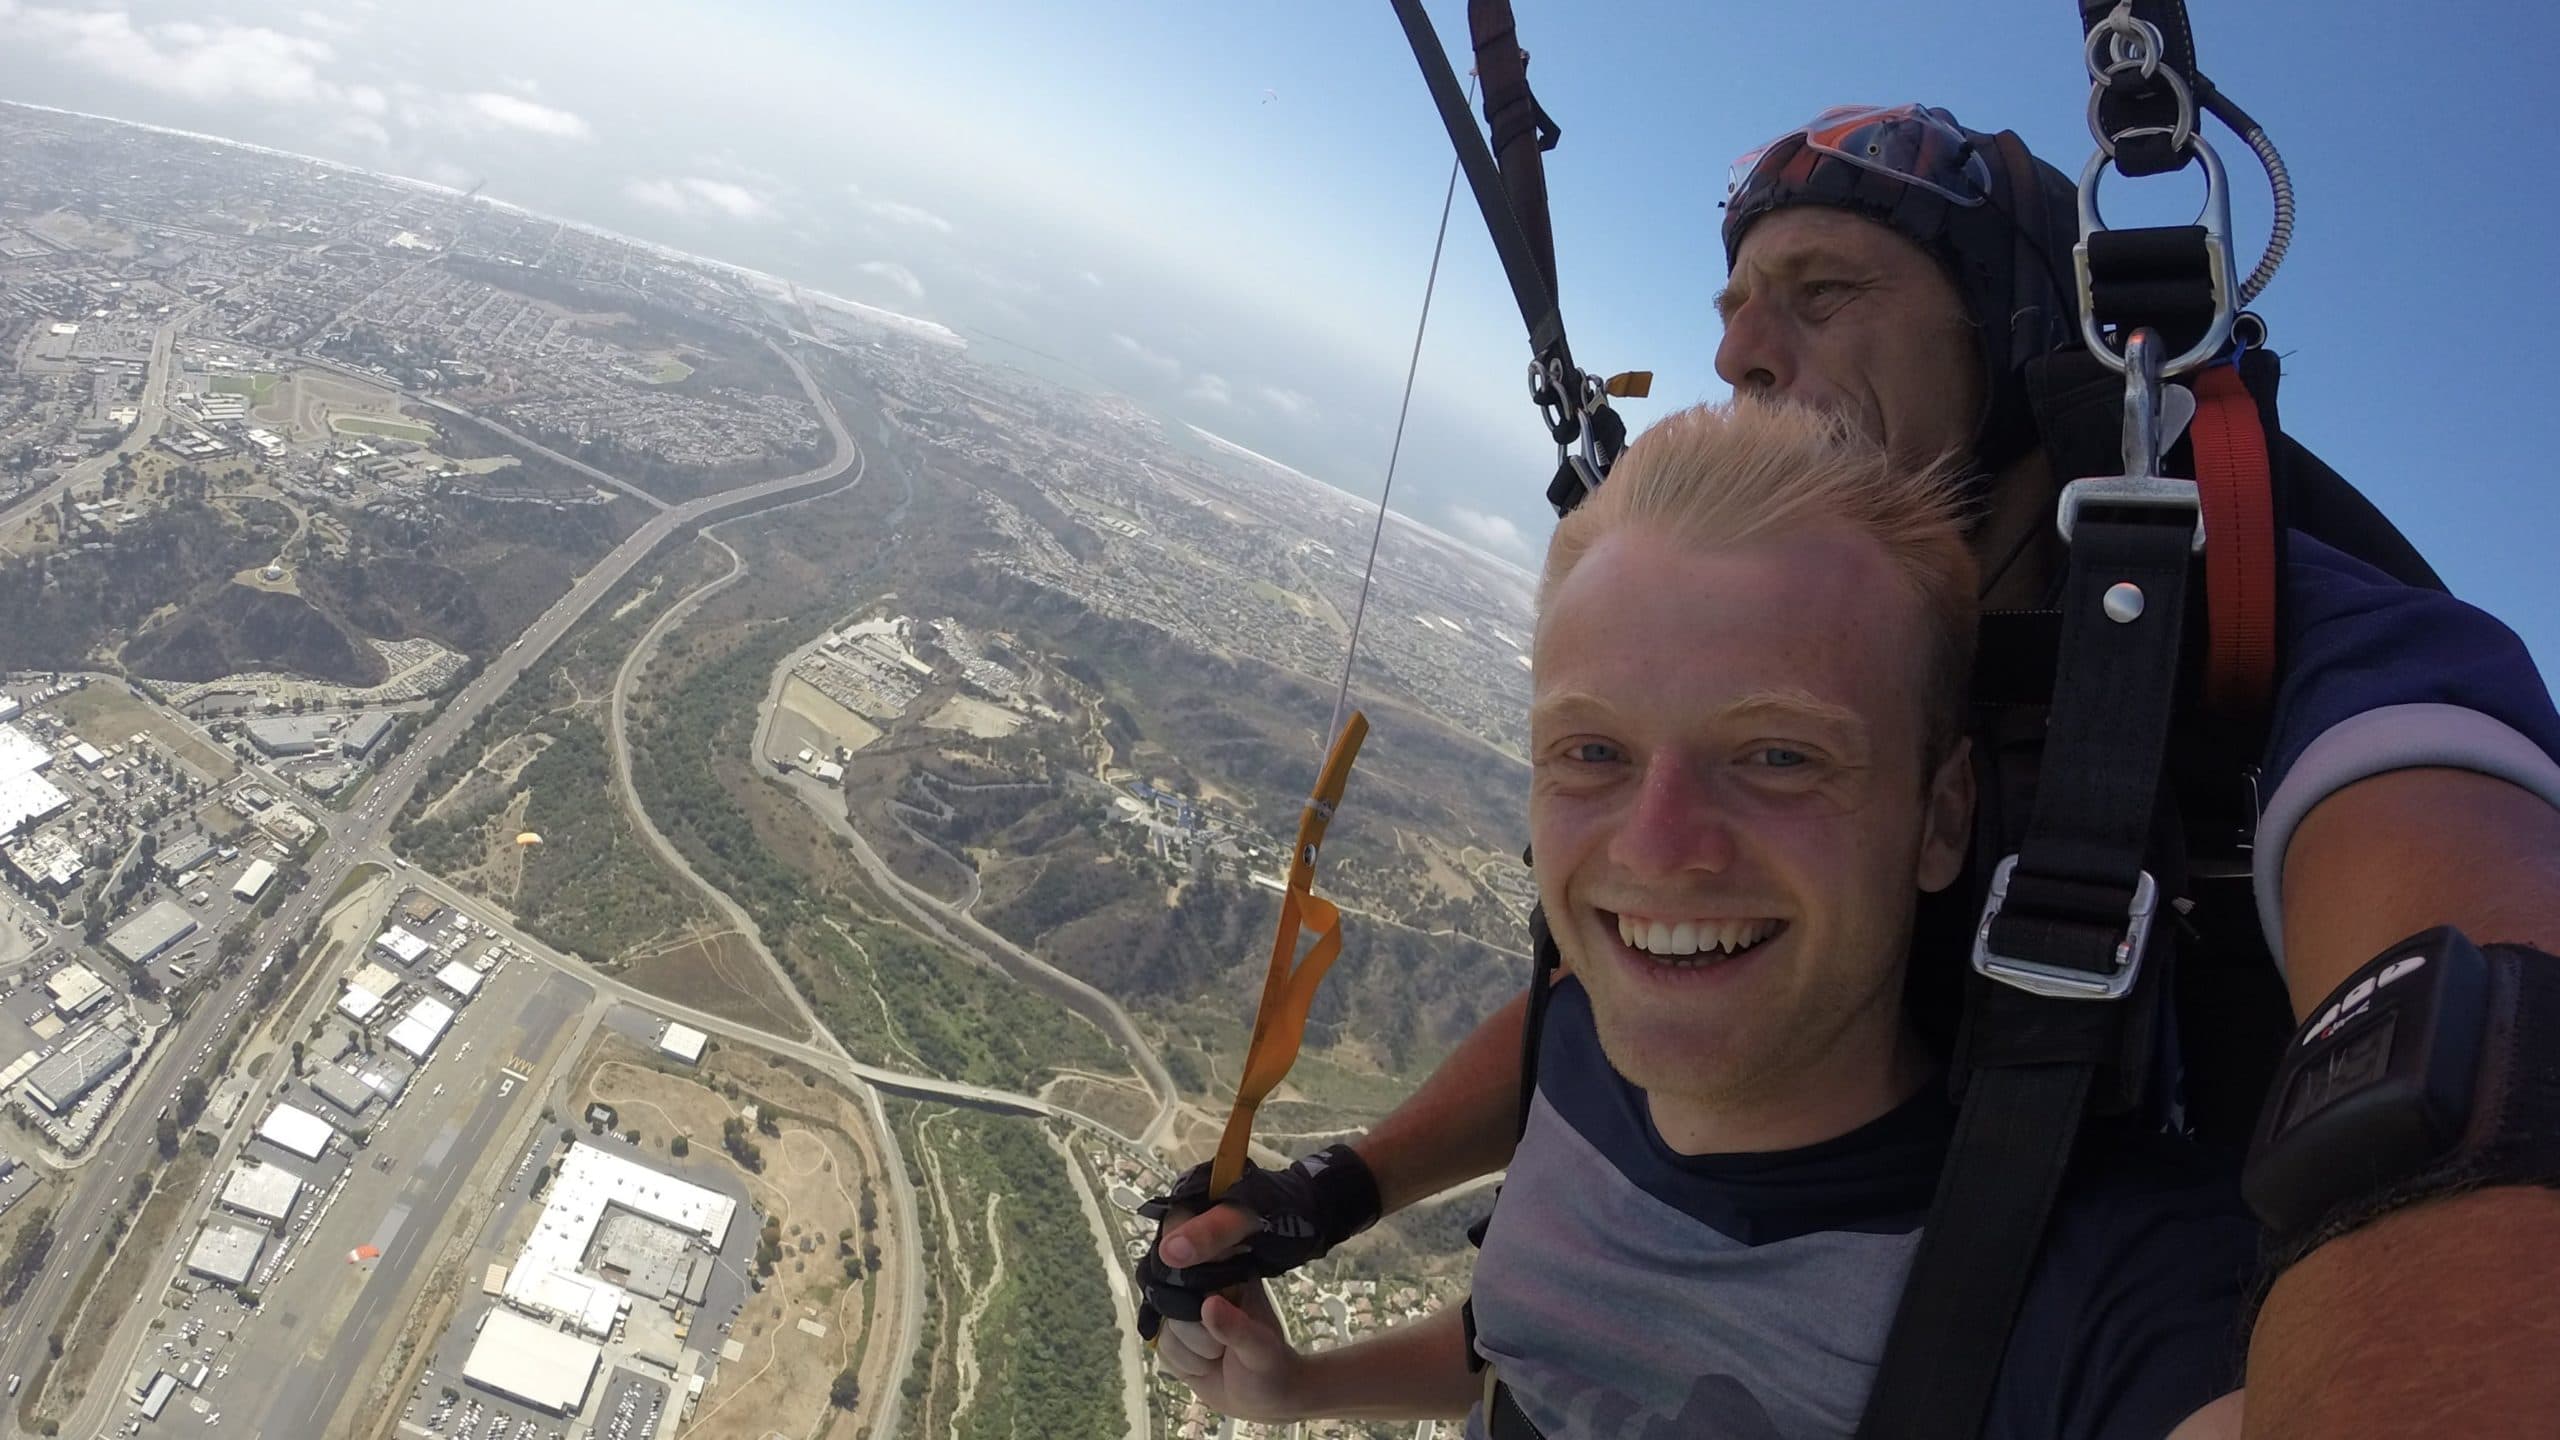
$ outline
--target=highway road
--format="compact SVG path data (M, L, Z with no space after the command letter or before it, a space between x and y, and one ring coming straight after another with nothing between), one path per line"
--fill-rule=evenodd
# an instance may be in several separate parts
M828 463L797 475L751 485L662 510L580 577L519 639L492 661L386 768L353 813L331 819L329 837L312 859L306 887L253 933L249 955L260 957L303 929L357 863L383 861L387 831L431 760L440 755L632 569L671 538L703 524L825 492L861 462L861 452L802 362L776 347L824 415L837 449ZM189 1014L163 1037L128 1090L117 1117L52 1204L58 1217L103 1216L122 1193L122 1178L157 1166L154 1123L196 1067L196 1053L229 1025L256 969L249 965L198 994ZM74 1277L88 1257L59 1238L41 1273L18 1303L0 1315L0 1372L29 1375L43 1357L44 1336L64 1320ZM9 1406L9 1432L17 1433L15 1406Z
M670 509L667 501L640 487L612 475L590 464L560 452L488 417L475 414L433 396L409 395L412 401L456 416L492 431L523 447L537 452L591 479L627 494L658 510ZM386 384L380 376L364 375L369 383L379 386ZM349 374L364 374L350 369Z
M1170 1123L1176 1096L1169 1076L1126 1012L1107 997L902 881L863 841L836 806L812 805L850 840L867 873L930 930L958 948L1002 955L1004 969L1058 997L1122 1037L1159 1101L1158 1112L1141 1137L1122 1136L1087 1117L1031 1096L868 1065L845 1054L764 947L752 921L725 895L703 883L650 822L630 786L622 718L627 683L673 620L745 571L732 550L732 572L670 610L638 643L617 677L612 714L618 785L640 828L668 861L706 891L774 967L812 1039L787 1038L645 993L525 936L503 911L423 873L402 868L398 878L493 923L505 922L524 951L595 989L720 1036L796 1059L847 1084L866 1105L883 1149L906 1273L893 1373L900 1381L912 1368L922 1329L918 1207L879 1097L882 1090L935 1101L1065 1120L1126 1143L1153 1143ZM428 767L631 571L675 536L761 511L818 498L861 482L867 462L834 408L797 356L775 346L822 414L836 450L831 460L813 470L673 506L643 494L658 513L589 570L433 719L376 779L352 813L331 818L330 836L312 860L307 886L253 934L250 955L262 955L304 929L356 864L396 865L386 843L388 831ZM187 1017L156 1048L116 1119L56 1203L60 1216L103 1215L125 1176L156 1164L154 1122L195 1068L194 1057L237 1013L255 970L248 966L199 995ZM70 1281L87 1257L58 1241L42 1275L18 1305L1 1315L0 1370L24 1375L35 1368L43 1335L63 1321ZM350 1338L333 1348L317 1372L282 1385L268 1420L292 1428L318 1416L335 1380L349 1383L363 1349ZM383 1309L403 1286L385 1280L366 1289L362 1315L350 1315L346 1334L365 1337L400 1317ZM873 1436L894 1436L900 1419L901 1391L893 1379L873 1420ZM447 1202L469 1167L456 1161L419 1214ZM117 1403L119 1388L109 1381L74 1420L101 1417ZM556 453L555 457L626 491L634 488ZM236 1132L257 1110L251 1105L228 1129Z
M120 458L147 449L167 417L167 397L176 335L196 315L198 306L176 312L155 333L136 421L114 448L76 463L58 479L0 507L0 533L77 486L96 482Z
M846 840L867 877L930 933L955 948L988 957L1017 980L1056 997L1116 1036L1138 1065L1157 1103L1156 1112L1134 1142L1143 1147L1159 1144L1178 1112L1178 1096L1162 1061L1118 1002L1088 983L1049 964L974 918L906 881L876 853L849 820L841 792L806 775L772 766L758 750L758 769L792 788L834 832Z

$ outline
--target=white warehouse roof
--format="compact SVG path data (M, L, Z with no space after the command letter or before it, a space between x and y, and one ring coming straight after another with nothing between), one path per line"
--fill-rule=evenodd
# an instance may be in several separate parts
M245 901L255 901L275 877L276 867L272 861L258 858L246 866L235 882L232 891L233 895Z
M426 1058L453 1020L455 1013L452 1008L430 997L420 997L403 1017L386 1035L388 1042L416 1059Z
M715 1250L724 1242L738 1206L735 1199L584 1143L573 1145L553 1180L546 1204L508 1277L504 1293L511 1302L568 1319L588 1334L607 1334L615 1314L630 1297L616 1285L579 1273L582 1259L609 1206L625 1209L695 1237Z
M376 944L396 957L403 965L412 964L431 948L428 942L396 924L376 940Z
M220 1196L223 1203L243 1212L271 1222L279 1222L287 1216L303 1185L302 1180L283 1167L244 1159L232 1171Z
M598 1345L557 1331L503 1307L492 1310L463 1365L464 1380L556 1415L570 1414L581 1408L601 1361Z
M467 1001L473 997L482 982L482 976L468 965L456 961L447 964L439 970L435 978L437 982L461 998Z
M337 1132L321 1116L280 1102L258 1128L259 1137L308 1159L317 1159Z
M701 1030L679 1023L670 1022L659 1040L659 1047L662 1052L688 1063L699 1063L707 1038Z
M234 1286L244 1284L254 1270L268 1238L261 1232L229 1223L216 1223L206 1226L190 1252L185 1266L192 1272Z
M368 1022L385 1005L384 997L361 985L350 983L336 1004L338 1009L360 1024Z

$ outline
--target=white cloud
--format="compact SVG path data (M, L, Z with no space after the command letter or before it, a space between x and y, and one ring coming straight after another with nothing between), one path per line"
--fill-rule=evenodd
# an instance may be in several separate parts
M881 220L947 235L953 232L954 227L947 219L921 206L887 199L862 198L857 187L847 186L855 194L864 212Z
M48 52L71 64L136 86L201 102L251 101L300 104L333 101L339 89L322 75L336 55L326 40L228 21L139 24L124 10L83 10L23 4L11 15L14 40Z
M1080 271L1080 279L1090 288L1098 290L1104 287L1104 281L1097 273L1091 270Z
M1455 534L1462 540L1496 554L1523 560L1531 559L1531 547L1515 522L1506 517L1479 511L1463 506L1451 505L1448 511Z
M1266 385L1258 388L1257 393L1264 403L1294 419L1308 418L1314 413L1315 405L1311 398L1297 391Z
M341 139L359 146L377 149L389 149L391 138L386 127L376 120L362 115L348 115L331 122L329 132Z
M743 185L697 176L664 178L635 178L626 182L623 193L634 201L690 219L721 218L752 222L773 219L777 213L770 200Z
M577 114L505 93L490 91L474 91L447 98L444 120L448 127L477 133L518 132L556 139L591 140L595 132L586 120Z
M142 22L124 9L88 9L0 0L0 16L9 19L10 41L66 66L195 103L317 111L316 131L374 146L388 145L395 105L381 85L339 82L348 62L329 37L351 36L357 27L314 10L294 17L309 34L226 20ZM492 91L435 92L404 81L396 117L404 127L467 135L526 135L565 140L593 139L591 125L577 114Z
M861 272L883 280L901 290L911 300L923 299L924 287L911 270L894 262L879 260L862 262L857 268Z
M1181 362L1172 356L1153 349L1127 334L1115 332L1109 337L1115 346L1150 369L1169 380L1179 378L1183 369Z
M1232 388L1227 380L1213 373L1203 372L1195 377L1185 391L1187 397L1222 406L1233 406Z

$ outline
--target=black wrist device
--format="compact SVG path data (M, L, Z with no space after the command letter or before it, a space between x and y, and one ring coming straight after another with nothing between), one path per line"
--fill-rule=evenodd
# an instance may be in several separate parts
M1248 1163L1237 1183L1217 1202L1209 1199L1209 1164L1204 1162L1181 1175L1170 1192L1142 1203L1137 1213L1158 1221L1160 1242L1165 1218L1176 1209L1196 1215L1216 1203L1234 1203L1258 1214L1261 1228L1240 1251L1226 1258L1179 1268L1168 1265L1152 1245L1136 1266L1136 1281L1146 1300L1139 1317L1142 1337L1153 1338L1155 1321L1164 1317L1196 1322L1204 1298L1233 1286L1288 1273L1324 1255L1380 1219L1381 1196L1372 1172L1350 1144L1337 1144L1301 1158L1277 1172Z
M2476 946L2458 930L2441 926L2400 942L2357 971L2296 1031L2268 1095L2243 1176L2243 1196L2268 1229L2279 1265L2393 1210L2439 1195L2503 1183L2560 1186L2560 958L2523 946Z

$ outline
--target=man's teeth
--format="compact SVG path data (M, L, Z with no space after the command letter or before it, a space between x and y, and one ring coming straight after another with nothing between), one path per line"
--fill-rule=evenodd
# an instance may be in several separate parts
M1782 923L1773 919L1735 920L1684 920L1673 922L1623 915L1618 916L1619 937L1629 946L1660 957L1681 957L1702 954L1733 954L1750 948L1773 935Z

